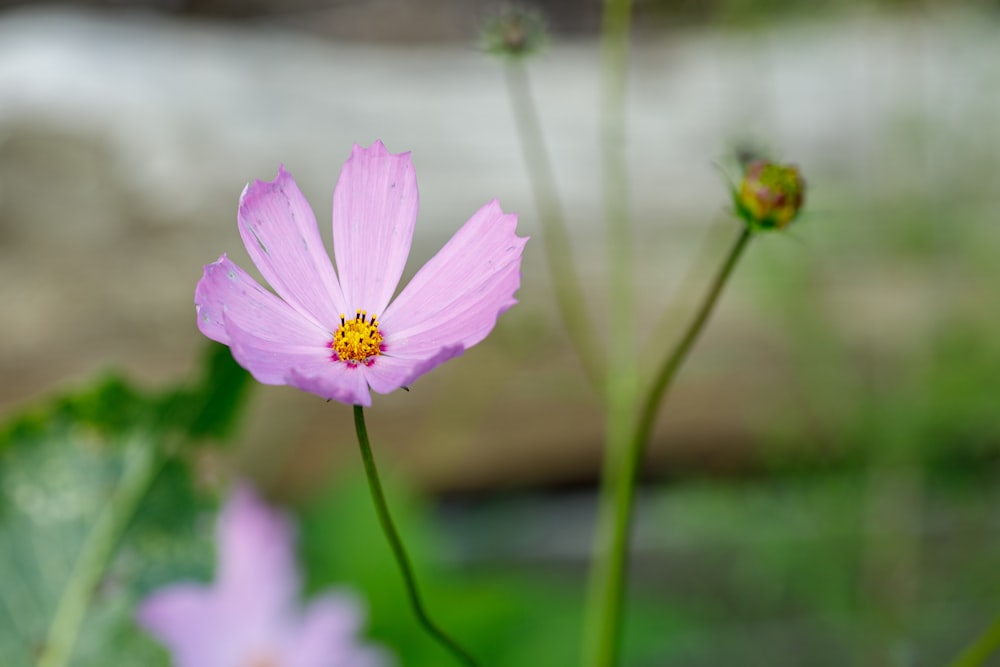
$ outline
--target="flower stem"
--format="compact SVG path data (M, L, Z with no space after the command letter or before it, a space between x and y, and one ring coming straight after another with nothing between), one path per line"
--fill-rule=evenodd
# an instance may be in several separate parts
M729 277L751 238L753 233L748 226L744 226L710 286L699 309L682 338L672 352L663 362L646 397L632 444L634 454L629 458L633 470L630 477L634 480L662 402L678 370L696 341L708 320Z
M611 478L602 489L602 501L597 538L602 544L602 566L603 576L599 581L600 589L592 592L591 605L598 605L600 623L593 626L593 631L597 633L591 665L606 667L616 664L620 647L625 584L628 576L628 551L634 505L636 483L642 458L661 404L678 370L706 324L730 275L752 236L751 229L744 227L715 277L696 314L678 344L662 363L647 394L633 435L625 452L614 461Z
M634 343L634 323L633 249L628 207L628 189L629 177L626 158L625 106L631 7L631 0L606 0L603 14L601 54L602 62L600 138L605 200L605 220L607 237L609 265L612 356L619 375L623 375L619 358L628 350L629 365L635 366ZM609 377L609 385L615 381Z
M99 516L82 547L53 617L43 649L38 659L37 667L62 667L67 664L90 602L102 578L121 536L157 473L163 458L157 452L151 440L141 439L131 447L120 482Z
M620 628L620 604L610 602L620 598L621 577L616 573L615 553L609 548L615 529L621 473L628 453L638 384L638 373L634 321L633 248L628 206L628 176L625 146L625 106L631 10L631 0L605 0L602 22L601 57L600 141L605 203L604 213L607 238L609 283L609 359L605 395L606 414L605 445L595 540L595 558L590 570L583 642L583 664L587 667L610 667L617 663Z
M987 660L1000 649L1000 616L998 616L985 631L952 662L948 667L979 667L986 664Z
M541 126L531 89L527 69L520 58L510 58L505 66L506 84L523 156L529 175L541 226L547 265L559 313L588 380L596 389L603 386L605 372L602 353L593 332L594 328L586 312L584 296L580 281L573 263L569 236Z
M371 450L362 406L354 404L353 408L357 437L375 509L382 529L388 541L404 581L411 606L419 622L431 636L450 651L462 663L470 667L477 667L477 663L470 654L445 633L431 620L426 611L418 587L414 572L405 548L392 520L384 495L375 462Z

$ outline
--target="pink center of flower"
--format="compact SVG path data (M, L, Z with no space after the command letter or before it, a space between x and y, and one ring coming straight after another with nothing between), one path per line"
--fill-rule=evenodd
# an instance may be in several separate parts
M365 310L358 310L354 319L346 321L344 313L340 315L341 324L336 330L331 346L338 359L353 365L358 362L367 363L373 358L381 354L381 348L383 337L379 329L378 316L373 314L369 319Z

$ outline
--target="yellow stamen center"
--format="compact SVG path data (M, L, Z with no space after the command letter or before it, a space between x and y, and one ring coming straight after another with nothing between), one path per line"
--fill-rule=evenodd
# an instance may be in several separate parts
M336 330L331 346L339 360L352 364L359 362L367 362L374 357L380 355L383 337L380 331L376 314L368 317L366 311L358 310L354 319L346 320L344 314L340 315L341 324Z

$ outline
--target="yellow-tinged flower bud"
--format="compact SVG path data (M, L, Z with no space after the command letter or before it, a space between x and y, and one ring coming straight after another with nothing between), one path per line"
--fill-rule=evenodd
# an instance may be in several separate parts
M739 190L734 192L734 197L737 214L755 229L782 229L788 226L798 214L804 202L806 184L798 168L792 165L782 165L762 160L755 160L746 165L743 178Z

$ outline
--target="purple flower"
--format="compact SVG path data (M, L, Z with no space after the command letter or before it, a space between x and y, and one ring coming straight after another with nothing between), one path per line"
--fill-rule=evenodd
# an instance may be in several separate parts
M333 232L336 273L319 234L314 214L289 173L282 168L273 182L254 181L241 196L238 217L240 233L251 259L278 296L271 294L225 256L207 266L195 292L199 329L208 337L229 346L235 359L261 383L290 385L325 398L367 406L371 404L369 388L384 394L413 382L416 378L482 340L493 328L499 315L516 302L512 295L519 288L521 254L527 239L515 235L516 215L504 214L496 199L479 209L391 302L409 252L418 208L416 179L408 153L392 154L378 141L367 150L356 145L343 168L333 196Z
M385 664L385 655L377 649L360 644L356 637L362 617L357 600L345 593L319 595L302 610L298 602L300 582L293 552L294 531L287 517L262 503L249 487L239 486L222 509L217 528L218 553L216 582L209 586L185 583L171 585L157 591L143 602L137 613L138 623L170 649L175 667L374 667Z

